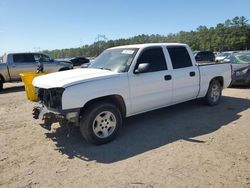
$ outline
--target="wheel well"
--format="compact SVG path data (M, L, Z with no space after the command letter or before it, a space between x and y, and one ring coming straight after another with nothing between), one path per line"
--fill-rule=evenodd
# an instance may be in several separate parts
M5 80L4 77L0 74L0 79L4 84Z
M122 115L122 117L125 117L126 115L126 108L125 103L123 99L120 95L108 95L110 96L106 96L93 99L87 102L81 110L81 113L83 113L86 108L87 110L87 108L95 103L102 102L108 102L113 104L118 107Z
M58 70L59 71L64 71L69 70L69 68L65 67Z
M224 80L222 76L220 76L213 78L210 82L210 83L214 80L220 81L219 82L220 84L223 88L224 84Z

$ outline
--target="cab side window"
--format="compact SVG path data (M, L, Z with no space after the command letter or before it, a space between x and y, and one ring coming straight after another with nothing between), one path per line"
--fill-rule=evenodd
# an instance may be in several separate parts
M34 55L32 54L15 54L14 53L13 58L14 63L33 63L35 62Z
M183 68L192 66L192 62L189 54L186 48L182 46L170 46L172 47L167 47L172 63L173 67L173 69Z
M149 68L147 72L154 72L158 71L167 70L167 67L165 57L161 47L154 47L156 48L151 48L144 50L140 56L137 61L137 66L136 64L135 70L137 69L139 64L143 63L147 63L149 64Z
M50 62L50 58L47 56L43 54L34 54L35 61L38 62L40 61L45 62Z

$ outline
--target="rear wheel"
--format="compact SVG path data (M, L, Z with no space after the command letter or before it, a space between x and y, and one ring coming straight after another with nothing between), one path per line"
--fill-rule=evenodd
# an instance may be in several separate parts
M219 81L217 80L212 80L210 84L206 95L205 97L205 101L208 105L213 106L218 104L220 100L222 91L222 87Z
M116 136L122 125L122 120L121 113L118 108L114 105L110 103L96 103L89 107L84 114L83 117L80 122L80 130L82 135L85 139L87 142L98 145L107 143L113 140Z

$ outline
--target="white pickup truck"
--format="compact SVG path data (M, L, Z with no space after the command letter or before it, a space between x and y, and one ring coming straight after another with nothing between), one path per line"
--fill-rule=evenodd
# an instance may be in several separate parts
M191 51L187 44L171 43L150 44L141 44L115 47L106 50L95 59L88 68L85 68L50 74L38 77L34 79L33 84L36 88L39 94L40 102L40 106L34 108L33 111L34 118L42 118L48 123L64 120L79 125L82 136L89 142L95 144L103 144L113 140L121 128L123 118L190 100L198 98L204 98L207 104L212 106L218 104L221 96L222 89L228 87L231 81L231 69L230 64L215 64L197 65Z

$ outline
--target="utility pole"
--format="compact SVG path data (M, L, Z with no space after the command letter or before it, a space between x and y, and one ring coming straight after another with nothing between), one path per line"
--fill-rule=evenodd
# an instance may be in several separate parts
M100 42L102 41L106 41L105 42L109 39L104 35L100 34L99 33L95 39L96 43L97 41L98 47L98 52L97 50L98 54L100 54L101 44Z

